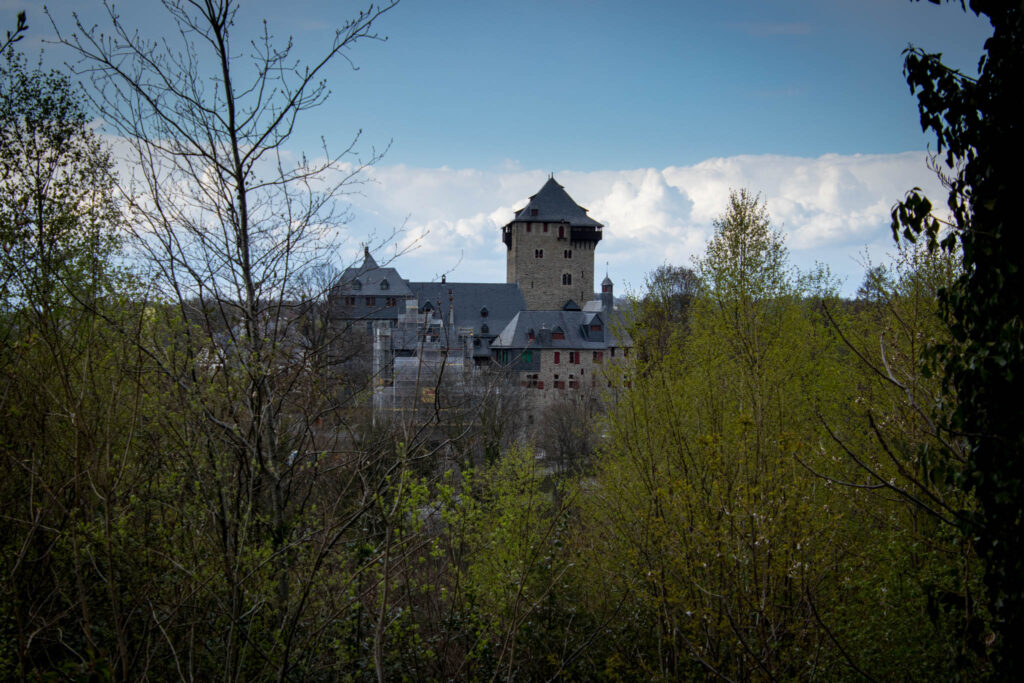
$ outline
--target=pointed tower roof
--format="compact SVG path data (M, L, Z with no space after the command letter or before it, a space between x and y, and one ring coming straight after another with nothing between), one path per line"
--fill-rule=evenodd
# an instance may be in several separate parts
M613 285L613 283L607 273L601 284L603 286L610 285L608 286Z
M515 212L515 221L532 222L565 222L576 227L583 227L602 228L602 224L589 217L586 209L578 205L552 176L547 181L538 193L532 196L526 206Z
M373 269L377 269L379 267L377 263L371 254L368 246L364 245L364 260L360 270L364 271Z

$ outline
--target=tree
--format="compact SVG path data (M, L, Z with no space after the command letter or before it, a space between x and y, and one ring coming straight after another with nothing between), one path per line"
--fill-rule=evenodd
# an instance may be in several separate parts
M235 34L238 7L235 0L165 0L163 7L178 43L147 39L124 25L111 6L107 32L77 23L75 33L59 32L60 40L80 57L78 72L89 80L91 100L100 118L129 145L133 172L126 190L133 244L166 306L157 311L166 332L150 337L143 351L161 373L174 420L165 417L165 456L176 477L196 484L182 492L181 507L199 527L191 540L185 535L177 578L192 588L153 614L153 627L168 635L176 665L189 676L216 668L227 678L264 676L293 677L325 665L321 639L340 636L331 630L346 602L346 583L357 570L340 552L357 519L372 507L387 478L365 476L376 459L353 448L346 426L343 401L354 394L336 388L329 340L307 334L311 309L325 304L323 292L311 299L307 288L324 260L330 258L346 214L337 199L380 154L361 158L354 152L358 136L339 154L323 149L321 159L290 162L286 144L304 112L326 101L325 68L359 42L378 38L373 24L396 3L368 7L335 31L318 59L307 66L296 61L291 40L276 42L268 26L253 40L238 41ZM214 649L197 646L190 614L201 615ZM251 64L238 65L239 48L250 44Z
M933 204L916 189L892 210L893 236L911 241L923 238L930 247L959 253L964 261L961 275L938 295L952 339L934 346L930 368L944 377L944 395L937 410L950 437L965 442L968 456L965 466L938 465L935 476L947 476L976 497L978 510L962 531L977 538L996 619L996 659L999 676L1011 678L1024 667L1024 654L1018 646L1024 636L1024 474L1024 428L1017 405L1024 380L1024 274L1019 263L1024 240L1019 224L1015 178L1024 146L1024 130L1020 125L1018 95L1024 86L1024 10L1018 4L981 0L961 1L961 6L988 18L994 30L979 61L980 76L976 79L943 65L940 55L913 48L907 50L904 71L912 93L917 97L922 128L936 135L938 154L943 154L950 181L947 205L952 217L949 224L932 215Z
M18 309L27 303L45 318L50 308L85 294L84 287L100 282L119 240L114 229L119 217L111 158L89 126L87 113L65 74L27 69L23 57L12 51L6 54L0 67L0 146L4 151L0 158L0 237L3 247L0 257L0 291L5 302Z
M17 24L13 34L8 29L5 39L0 45L0 55L2 55L9 47L23 38L23 34L28 28L25 11L20 11L17 16Z
M66 75L27 68L22 57L10 50L0 68L0 280L0 502L0 610L5 616L0 625L0 676L30 678L45 672L108 674L129 678L140 672L131 663L134 653L148 650L139 595L153 594L158 562L139 573L150 536L145 525L128 527L127 520L152 508L131 502L158 468L138 445L149 435L142 417L152 396L146 390L134 334L119 333L140 329L144 303L136 280L116 264L121 256L120 211L110 156L91 127L81 98Z
M701 280L691 268L667 265L659 266L647 276L647 291L643 297L635 302L630 333L636 343L640 361L663 356L688 331L688 320L692 303L699 294Z

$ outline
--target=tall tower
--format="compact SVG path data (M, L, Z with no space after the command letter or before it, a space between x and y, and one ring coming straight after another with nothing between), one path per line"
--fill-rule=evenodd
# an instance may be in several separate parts
M507 283L519 283L529 310L561 310L570 299L581 307L594 297L594 252L602 236L602 224L589 217L586 209L578 205L551 176L523 208L516 211L514 219L502 228L502 237L507 249Z

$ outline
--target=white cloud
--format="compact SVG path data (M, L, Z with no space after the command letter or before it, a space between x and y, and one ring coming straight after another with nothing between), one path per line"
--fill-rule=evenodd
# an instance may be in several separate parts
M889 209L910 187L921 186L936 200L944 196L940 184L926 165L923 151L894 154L841 156L832 154L814 158L767 155L709 159L693 166L592 172L561 171L554 175L575 200L606 226L605 237L596 254L597 270L602 275L606 265L617 285L639 290L646 273L662 263L689 265L693 256L700 254L713 231L712 220L724 211L730 190L743 187L764 197L774 224L785 232L793 263L805 269L822 260L846 280L845 291L855 291L862 275L859 261L866 250L877 263L890 248ZM357 259L361 242L378 240L404 224L404 231L383 254L394 254L397 249L415 248L392 264L408 279L433 279L446 272L451 280L494 282L505 281L505 249L498 230L548 178L544 171L526 170L511 162L493 170L381 166L369 169L370 182L351 198L355 215L344 257Z

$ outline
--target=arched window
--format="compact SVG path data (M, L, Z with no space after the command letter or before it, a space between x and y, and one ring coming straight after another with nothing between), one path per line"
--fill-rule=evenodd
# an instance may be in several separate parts
M389 283L387 279L383 279L380 284L380 288L381 290L385 290L389 289Z
M362 289L362 285L361 280L357 279L353 281L352 286L353 290L358 291Z
M486 307L482 307L480 313L481 318L486 318L488 315L488 310Z

